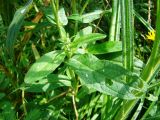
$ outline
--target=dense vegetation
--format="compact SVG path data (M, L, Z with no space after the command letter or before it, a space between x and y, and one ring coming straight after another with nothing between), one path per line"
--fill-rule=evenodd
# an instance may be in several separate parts
M160 76L159 72L160 68L160 0L83 0L0 0L0 120L153 120L160 120L160 105L159 101L160 87Z

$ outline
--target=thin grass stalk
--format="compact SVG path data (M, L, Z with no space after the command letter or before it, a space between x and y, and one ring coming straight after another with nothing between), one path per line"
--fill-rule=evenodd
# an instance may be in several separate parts
M80 12L80 15L82 15L88 4L89 4L90 0L86 0L86 1Z
M116 33L117 19L118 15L117 17L118 8L119 4L118 6L119 0L112 0L112 14L111 23L109 37L109 41L114 41L115 39Z
M118 41L120 40L120 34L121 20L121 14L120 1L118 1L118 5L117 14L116 25L117 23L115 31L115 39L113 40Z
M137 12L134 10L134 12L133 10L134 14L139 21L140 19L141 23L142 23L146 26L149 31L150 31L154 30L150 24Z
M91 0L86 0L86 1L82 8L80 12L80 17L82 15L87 6L90 1ZM78 21L76 21L74 31L74 36L78 31ZM80 1L80 3L81 3L81 2Z

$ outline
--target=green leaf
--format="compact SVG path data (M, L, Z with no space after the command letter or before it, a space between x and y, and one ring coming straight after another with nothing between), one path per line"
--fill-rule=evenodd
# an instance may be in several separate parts
M37 84L29 84L25 85L25 86L24 90L28 92L45 92L56 89L57 88L65 86L71 86L71 80L69 79L70 78L64 75L51 74L49 75L44 79L42 79L37 82L35 83Z
M68 15L68 19L74 20L77 21L82 22L82 16L78 14L73 14L69 16Z
M62 51L57 51L59 50L55 51L54 51L47 53L44 55L33 64L27 73L24 79L25 83L32 84L36 83L37 81L42 79L55 70L63 61L65 57L65 53Z
M90 33L92 34L88 34L76 39L71 43L71 47L73 47L73 48L81 46L85 44L85 43L94 42L94 41L103 39L107 36L106 35L98 33Z
M14 50L14 44L15 42L20 29L24 21L24 18L31 5L33 1L34 0L29 0L27 4L23 7L17 10L11 23L8 29L6 44L7 50L11 57L12 56L13 58Z
M66 16L65 11L63 7L62 6L58 12L59 21L63 24L61 25L67 25L68 24L68 20Z
M89 50L87 51L93 54L102 54L116 52L122 51L122 42L116 41L108 41L106 42L105 42L101 44L97 44L88 46L87 50Z
M75 72L79 76L82 83L83 84L89 87L93 88L98 91L103 93L121 98L126 99L135 99L140 96L136 96L132 93L135 91L138 92L136 91L140 92L141 90L128 85L121 80L121 78L127 75L131 77L132 76L130 72L123 68L123 67L113 63L106 60L100 60L94 56L90 54L86 54L82 55L77 55L70 59L68 63L68 64Z
M101 10L96 10L96 11L88 13L81 15L77 14L73 14L67 18L69 19L77 21L84 23L90 23L97 19L98 19L102 16L100 15L104 12Z
M104 12L101 10L96 10L96 11L89 13L83 14L82 17L82 22L85 23L89 23L94 21L95 20L100 18L101 16L100 15Z
M79 31L76 35L73 41L74 41L79 38L92 33L92 28L93 27L90 26L86 27Z

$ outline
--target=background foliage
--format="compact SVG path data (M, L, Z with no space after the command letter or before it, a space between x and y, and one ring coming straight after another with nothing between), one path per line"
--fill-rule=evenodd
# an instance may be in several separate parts
M160 105L159 101L160 87L160 76L159 72L160 66L160 0L107 0L27 0L0 0L0 119L5 120L127 120L160 119ZM152 30L156 31L154 40L150 40L145 36Z

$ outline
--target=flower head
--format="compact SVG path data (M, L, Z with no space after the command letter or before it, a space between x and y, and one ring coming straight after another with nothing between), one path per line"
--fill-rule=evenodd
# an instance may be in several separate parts
M156 31L155 30L151 30L150 33L149 31L147 36L146 34L147 39L150 40L154 41L155 39L155 33Z

